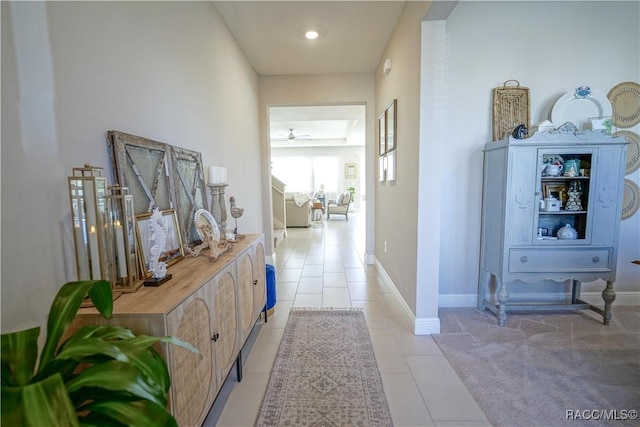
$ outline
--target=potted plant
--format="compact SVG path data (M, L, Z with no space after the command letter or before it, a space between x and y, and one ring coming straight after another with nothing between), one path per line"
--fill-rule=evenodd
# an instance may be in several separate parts
M346 188L348 189L347 190L350 194L351 201L354 202L356 191L355 192L355 187L351 186Z
M157 342L172 343L196 352L194 347L173 337L135 336L131 330L116 326L84 326L62 340L87 294L102 316L110 319L113 308L112 292L109 282L100 280L71 282L63 285L52 302L47 324L47 336L42 350L38 356L39 327L1 335L2 353L1 357L2 425L11 426L170 426L177 425L175 419L166 409L170 380L166 363L152 345Z

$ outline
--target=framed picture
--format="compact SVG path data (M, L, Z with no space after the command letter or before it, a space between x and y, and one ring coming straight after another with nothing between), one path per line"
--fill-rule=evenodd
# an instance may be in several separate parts
M107 135L113 173L116 180L122 187L127 187L134 200L134 209L136 214L148 213L157 205L161 210L175 208L179 223L179 228L182 240L189 248L198 244L198 236L193 222L194 214L198 209L205 208L207 204L207 197L201 153L118 131L109 131Z
M592 131L602 132L607 135L610 135L612 130L612 116L606 117L599 117L589 118L590 127Z
M353 179L357 178L357 167L356 163L346 163L345 166L345 178L348 179Z
M568 198L568 188L566 184L558 182L551 182L543 184L543 194L545 198L554 197L559 200L563 202L567 202Z
M385 155L386 160L386 181L396 181L396 151L391 151Z
M166 231L166 241L159 260L170 266L184 258L184 252L179 231L177 215L175 209L168 209L162 211L163 224ZM151 237L149 231L149 223L152 213L146 213L144 214L136 215L136 233L139 250L139 261L142 273L142 280L150 277L151 273L149 267L150 263Z
M175 207L178 219L182 242L186 245L191 248L199 243L199 237L194 222L194 215L197 210L205 208L207 204L207 198L201 154L197 152L175 146L171 146L170 152L172 161L173 177L176 204Z
M380 156L379 159L379 175L378 180L383 183L386 179L386 174L385 165L386 157L384 156Z
M378 130L379 140L379 155L382 156L386 151L386 111L381 114L378 120L379 124Z
M394 99L392 103L387 107L386 114L386 152L393 151L396 147L396 137L397 105L397 99Z
M174 175L170 172L173 168L172 163L171 149L169 145L145 138L116 131L108 131L108 137L113 175L121 187L127 187L133 197L135 214L141 214L149 212L156 206L161 210L170 208L176 205L174 185Z

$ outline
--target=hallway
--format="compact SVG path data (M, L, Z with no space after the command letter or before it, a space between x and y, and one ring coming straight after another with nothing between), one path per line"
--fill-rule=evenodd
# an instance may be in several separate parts
M259 320L243 352L243 381L237 384L235 368L230 374L204 425L209 426L253 426L268 382L270 373L291 307L362 307L366 320L395 426L490 426L484 415L430 336L415 336L404 316L403 309L396 296L378 275L375 266L365 266L362 261L364 250L365 216L363 211L350 214L348 223L339 217L308 228L288 228L288 237L277 246L277 302L274 314L265 325Z

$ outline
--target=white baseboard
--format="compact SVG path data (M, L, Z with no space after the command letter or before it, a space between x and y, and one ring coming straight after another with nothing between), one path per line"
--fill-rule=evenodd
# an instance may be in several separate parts
M374 256L365 252L364 255L364 260L365 264L370 265L371 265L375 264L375 260L376 261Z
M427 335L440 333L440 320L438 317L432 318L417 318L409 307L393 282L380 263L375 257L365 254L365 260L371 257L371 264L375 264L381 278L391 289L401 305L404 313L404 318L412 326L415 335ZM477 307L477 294L449 294L439 295L438 302L439 308ZM569 300L571 296L569 293L560 294L556 293L520 293L512 295L514 300L534 300L540 302L556 302L564 300ZM640 292L636 291L618 291L613 306L615 310L615 305L636 306L640 306ZM604 303L602 299L601 292L581 292L581 299L589 303L599 307L603 307Z
M374 258L375 264L381 278L391 289L398 300L403 310L405 320L409 322L413 329L414 335L421 335L440 334L440 321L438 317L432 318L417 318L408 305L387 273L378 260Z
M419 318L415 320L414 327L414 335L425 335L440 334L440 320L437 316L436 318Z
M439 296L439 308L468 307L477 307L477 294L447 294ZM534 300L542 302L548 302L562 300L567 300L571 297L569 293L562 294L552 293L520 293L512 296L518 300ZM640 306L640 292L634 291L620 291L616 293L616 299L613 306L618 305ZM603 303L601 292L582 292L581 299L595 305L602 305Z

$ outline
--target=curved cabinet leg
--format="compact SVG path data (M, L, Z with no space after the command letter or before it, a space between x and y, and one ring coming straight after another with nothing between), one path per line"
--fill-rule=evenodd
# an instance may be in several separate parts
M480 268L478 280L478 288L477 307L480 311L485 309L485 305L484 301L486 300L487 288L491 275L482 268Z
M604 311L603 316L604 325L609 325L612 315L611 306L616 297L616 294L613 288L613 282L607 281L606 286L602 293L602 297L605 303Z
M496 278L500 283L499 288L496 295L499 303L498 308L498 322L499 326L504 326L506 321L506 303L508 302L509 296L508 291L506 285L503 281Z

